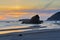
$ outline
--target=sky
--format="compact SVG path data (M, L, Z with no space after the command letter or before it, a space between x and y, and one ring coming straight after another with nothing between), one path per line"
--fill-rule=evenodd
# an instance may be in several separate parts
M56 12L59 11L60 11L60 3L59 5L60 1L60 0L0 0L0 20L14 20L18 19L16 20L23 18L30 18L35 15L37 14L42 18L40 19L45 20Z

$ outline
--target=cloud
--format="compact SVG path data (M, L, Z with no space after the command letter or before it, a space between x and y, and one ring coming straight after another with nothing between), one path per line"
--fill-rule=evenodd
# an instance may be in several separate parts
M8 9L12 10L15 9L13 10L25 9L43 9L41 8L47 9L52 8L59 9L60 7L59 2L60 4L60 0L53 0L55 1L51 0L0 0L0 10L4 9L3 10L5 9L10 10Z

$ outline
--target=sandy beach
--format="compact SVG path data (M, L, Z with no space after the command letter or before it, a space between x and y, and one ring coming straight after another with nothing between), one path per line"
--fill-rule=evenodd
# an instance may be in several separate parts
M52 29L50 30L45 30L41 31L35 30L34 32L32 31L18 32L5 34L3 35L0 35L0 40L60 40L60 29ZM23 35L20 35L21 34Z

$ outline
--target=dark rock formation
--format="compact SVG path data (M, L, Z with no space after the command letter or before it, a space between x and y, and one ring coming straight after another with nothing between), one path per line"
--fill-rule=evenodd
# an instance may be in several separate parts
M18 21L22 21L22 24L25 23L27 24L30 23L30 19L21 19Z
M31 19L19 19L21 20L17 20L20 21L27 21Z
M60 12L58 12L56 13L47 19L49 21L60 21Z
M21 34L19 34L19 36L24 36Z
M39 17L40 16L36 15L32 17L30 21L30 22L34 24L35 23L39 23Z
M30 24L40 24L44 22L38 19L41 18L37 15L34 16L30 19L18 20L21 21L23 22L21 23Z

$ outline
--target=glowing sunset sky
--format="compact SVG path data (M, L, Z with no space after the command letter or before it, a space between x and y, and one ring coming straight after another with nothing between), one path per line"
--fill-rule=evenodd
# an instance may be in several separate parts
M24 18L26 15L29 15L28 18L36 14L33 14L33 12L32 11L29 11L29 12L27 11L27 12L21 12L21 10L42 10L42 12L39 12L40 14L39 15L44 19L42 16L47 17L47 16L51 16L52 14L49 14L50 13L49 10L53 10L53 11L51 11L51 13L55 12L54 10L58 11L57 10L60 11L60 4L59 3L60 3L60 0L0 0L0 20L6 20L6 19L16 19L16 18L19 19L19 18ZM43 10L45 10L44 12ZM34 13L36 12L34 11ZM20 10L20 11L19 11ZM48 14L48 15L47 14ZM27 18L27 17L26 17Z
M49 7L47 8L58 9L60 8L59 2L60 4L60 0L0 0L0 9L15 9L13 10L18 9L36 9L34 8L38 9L45 8L43 7L47 6L48 2L49 3Z

